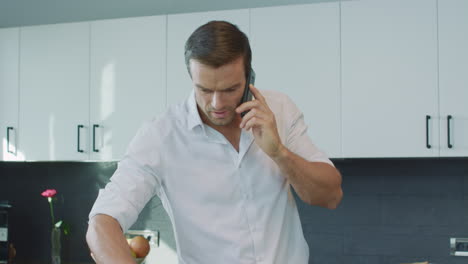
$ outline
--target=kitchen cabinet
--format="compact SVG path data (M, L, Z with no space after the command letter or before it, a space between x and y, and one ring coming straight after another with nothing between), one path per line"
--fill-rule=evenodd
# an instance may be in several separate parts
M89 23L70 23L68 24L61 24L27 27L21 28L20 39L20 108L19 123L21 128L19 132L19 149L27 160L83 160L88 158L89 151L86 134L89 130Z
M152 16L146 17L118 19L91 22L91 43L90 86L91 90L90 103L90 119L89 140L90 160L113 160L122 158L128 145L143 122L162 113L166 106L166 16Z
M184 60L184 43L196 28L211 20L227 20L239 26L250 38L253 55L252 65L257 74L256 83L257 88L285 92L303 111L309 134L315 144L333 158L468 156L468 109L465 102L468 97L468 18L468 2L463 0L408 0L382 1L360 0L195 13L107 20L16 28L0 29L0 118L1 160L118 160L123 156L130 141L143 122L161 114L167 106L185 100L193 87Z
M187 98L193 88L193 86L185 64L184 51L185 42L191 34L194 31L200 26L212 20L226 20L238 26L245 34L249 35L249 9L239 9L237 10L193 13L169 15L167 17L168 24L167 41L167 104L169 105L180 102Z
M468 52L468 1L462 0L439 0L438 4L439 38L439 80L440 112L440 156L468 156Z
M324 3L251 9L251 43L253 54L253 66L257 74L256 86L261 89L268 89L280 91L288 95L304 113L304 117L309 129L308 132L314 143L331 157L341 157L340 69L340 30L339 3Z
M439 155L439 141L437 67L437 0L415 0L375 1L341 1L341 24L342 72L342 95L343 157L430 157ZM426 116L430 117L426 123Z
M0 161L4 161L21 160L21 153L18 153L17 148L18 118L19 96L18 98L19 88L18 84L19 72L18 68L19 62L19 28L7 28L5 29L0 29L0 133L1 145Z

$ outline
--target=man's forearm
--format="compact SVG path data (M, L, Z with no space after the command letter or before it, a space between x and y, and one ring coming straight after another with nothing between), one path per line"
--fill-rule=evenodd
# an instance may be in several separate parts
M310 162L288 150L286 147L282 146L278 152L278 154L272 157L279 167L286 176L296 192L303 201L309 204L324 207L331 209L335 209L341 201L343 193L342 194L341 183L342 181L340 173L332 165L322 162Z
M120 263L125 264L136 263L132 256L129 246L118 222L110 216L101 214L95 216L90 219L88 229L86 236L87 243L96 262L105 264L109 263L116 264Z

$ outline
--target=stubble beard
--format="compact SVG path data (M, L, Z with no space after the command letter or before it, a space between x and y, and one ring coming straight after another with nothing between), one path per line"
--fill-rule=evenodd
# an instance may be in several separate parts
M207 109L205 113L209 120L213 125L220 126L225 126L231 124L234 119L235 115L235 112L231 109L227 109L228 115L224 118L217 118L212 115L213 110L209 109Z

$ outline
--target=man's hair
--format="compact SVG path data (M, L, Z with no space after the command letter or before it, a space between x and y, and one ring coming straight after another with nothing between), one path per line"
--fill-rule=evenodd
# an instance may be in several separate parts
M243 57L245 76L247 77L250 71L251 65L251 50L248 38L237 26L225 21L211 21L201 26L194 31L185 43L185 60L186 66L191 77L190 66L190 60L193 59L205 65L217 68L232 62L240 57Z

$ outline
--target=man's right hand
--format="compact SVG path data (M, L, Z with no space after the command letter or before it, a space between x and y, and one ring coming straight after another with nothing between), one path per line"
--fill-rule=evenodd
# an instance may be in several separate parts
M90 219L86 237L88 245L91 251L91 255L96 262L96 263L103 264L136 264L135 259L132 257L130 248L119 224L118 221L109 215L99 214Z

